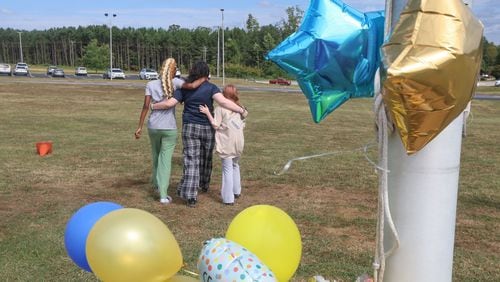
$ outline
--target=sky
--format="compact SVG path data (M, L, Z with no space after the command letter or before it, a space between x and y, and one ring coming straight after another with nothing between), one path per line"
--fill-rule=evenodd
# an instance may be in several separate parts
M252 14L256 18L260 25L275 24L286 18L286 7L297 6L307 12L309 0L180 0L149 0L145 1L131 0L6 0L0 0L0 28L10 28L24 30L42 30L57 27L80 26L112 24L118 27L148 27L168 29L170 25L175 24L187 28L195 28L199 26L214 28L222 24L222 13L225 27L245 27L248 14ZM485 35L488 41L500 45L500 0L472 0L472 10L485 26ZM383 10L385 5L385 0L344 0L345 3L363 12ZM110 17L105 17L103 13L116 14L111 23ZM224 12L219 11L223 8Z

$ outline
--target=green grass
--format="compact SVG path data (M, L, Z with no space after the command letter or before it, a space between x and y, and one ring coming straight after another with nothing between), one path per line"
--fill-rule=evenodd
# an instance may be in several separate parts
M299 93L242 92L242 101L250 110L245 136L245 151L242 159L243 197L232 208L219 204L220 164L215 156L211 192L200 196L199 206L189 209L177 198L172 206L160 206L149 187L150 161L149 142L146 135L138 141L133 138L144 94L140 87L122 86L61 85L38 83L36 79L0 78L0 237L0 276L3 281L96 281L95 276L79 269L66 254L63 241L65 225L73 213L85 204L103 200L116 202L126 207L143 209L160 218L176 236L189 270L196 271L196 261L204 240L223 235L233 217L247 207L257 204L270 204L282 208L294 219L302 235L303 255L294 280L303 281L314 275L322 275L332 280L353 281L362 273L370 273L375 241L377 190L377 178L372 167L358 149L375 141L371 98L351 100L331 114L320 124L313 124L305 97ZM472 101L472 118L468 123L468 136L463 139L453 281L500 281L500 199L498 191L500 184L500 130L500 101ZM175 189L182 172L182 145L180 135L174 155L171 192ZM279 176L275 175L290 158L327 152L337 153L325 157L294 162L288 172ZM35 142L52 139L54 146L53 154L42 158L35 154ZM368 153L371 159L376 160L376 148L371 148ZM176 111L179 122L182 106ZM231 81L237 85L243 85L239 80Z

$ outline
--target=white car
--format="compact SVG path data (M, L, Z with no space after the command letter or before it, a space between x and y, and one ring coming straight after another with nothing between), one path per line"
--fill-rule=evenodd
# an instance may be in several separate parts
M0 74L4 74L11 75L11 66L8 64L0 63Z
M87 69L84 67L77 67L75 70L75 75L78 76L87 76L88 74Z
M18 75L24 75L28 76L29 74L29 68L27 64L25 63L17 63L14 69L13 74L17 76Z
M106 73L103 74L103 78L106 79L125 79L126 77L123 71L119 68L111 68L113 69L108 69Z
M144 68L139 72L139 76L141 80L154 80L159 78L158 72L157 71L153 69Z

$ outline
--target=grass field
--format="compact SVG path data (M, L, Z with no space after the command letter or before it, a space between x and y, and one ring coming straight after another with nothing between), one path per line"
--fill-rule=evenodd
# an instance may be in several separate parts
M377 177L373 168L358 149L375 140L371 99L350 100L319 124L313 124L304 95L266 92L242 92L242 101L250 110L246 131L246 145L242 162L243 195L233 207L224 206L219 202L220 163L215 157L211 191L200 196L197 208L189 208L179 199L174 197L174 204L167 206L160 205L150 187L150 150L147 135L138 141L133 138L143 100L143 90L137 87L38 83L34 80L0 77L0 271L1 281L97 281L94 275L79 269L66 254L64 243L64 228L71 215L83 205L97 201L112 201L127 207L146 210L164 221L176 237L189 270L196 271L196 262L204 240L223 236L233 217L245 208L257 204L269 204L282 208L296 221L302 236L303 256L294 280L303 281L314 275L322 275L331 280L353 281L363 273L370 273L375 243L377 192ZM463 141L453 281L500 281L500 144L500 101L473 101L472 116L468 123L468 135ZM182 144L179 136L173 160L171 195L182 174ZM295 162L287 173L279 176L275 175L289 159L326 152L338 152L326 157ZM53 154L42 158L35 154L35 142L53 140ZM367 155L374 160L377 154L373 148ZM177 115L179 121L182 108L178 106Z

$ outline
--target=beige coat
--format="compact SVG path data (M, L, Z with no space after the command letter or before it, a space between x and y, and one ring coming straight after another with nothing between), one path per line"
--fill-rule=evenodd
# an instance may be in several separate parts
M215 150L220 157L224 159L229 158L240 157L243 151L244 145L244 137L243 130L245 126L245 120L242 120L241 115L221 107L217 107L214 112L214 118L215 124L218 128L215 134L216 143Z

